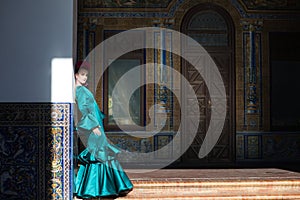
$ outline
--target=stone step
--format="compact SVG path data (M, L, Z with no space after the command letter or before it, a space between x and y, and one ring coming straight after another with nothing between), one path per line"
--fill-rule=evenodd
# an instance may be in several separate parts
M117 199L131 199L129 200L138 199L184 199L300 199L300 180L292 180L286 181L282 180L264 181L239 181L235 180L229 181L203 181L194 179L192 180L132 180L134 185L134 190L125 197L121 197Z
M119 197L120 200L135 200L139 199L152 200L178 200L192 199L205 200L236 200L243 199L247 200L254 199L300 199L300 175L298 172L294 172L277 169L240 170L235 170L230 170L161 170L157 172L134 174L129 174L134 186L134 190L125 197Z

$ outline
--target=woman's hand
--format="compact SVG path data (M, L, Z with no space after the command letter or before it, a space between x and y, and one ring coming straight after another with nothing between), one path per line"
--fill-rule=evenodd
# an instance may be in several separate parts
M101 134L101 132L99 128L97 127L92 130L94 134L98 135L99 137Z

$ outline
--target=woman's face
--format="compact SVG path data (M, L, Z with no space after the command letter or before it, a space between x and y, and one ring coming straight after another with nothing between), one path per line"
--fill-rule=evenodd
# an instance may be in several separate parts
M82 68L81 68L76 75L76 79L81 85L85 85L87 81L88 77L88 71L86 69Z

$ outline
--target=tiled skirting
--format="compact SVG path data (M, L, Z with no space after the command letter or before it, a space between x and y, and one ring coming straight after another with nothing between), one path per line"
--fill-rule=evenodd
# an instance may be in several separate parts
M71 146L72 128L72 104L66 103L1 103L0 106L0 157L0 172L1 184L0 199L28 199L32 200L49 199L70 199L72 189L71 182L72 175L71 170L72 164L71 160L72 150Z
M279 161L300 161L300 132L238 132L236 135L236 157L237 161L270 161L270 162L274 161L278 162Z

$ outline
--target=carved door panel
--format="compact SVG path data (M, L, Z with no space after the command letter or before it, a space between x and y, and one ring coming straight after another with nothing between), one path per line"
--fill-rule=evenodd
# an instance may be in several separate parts
M199 151L205 137L210 121L211 109L210 96L205 82L201 76L195 68L189 64L185 62L183 72L185 76L193 88L197 97L198 102L192 102L192 100L188 98L184 103L184 106L186 106L189 118L193 118L198 113L194 113L194 106L199 106L200 114L200 122L198 126L198 131L192 144L183 157L183 162L203 163L222 162L228 162L232 161L233 157L233 150L234 146L232 141L234 136L234 132L232 131L234 123L232 119L232 115L234 111L232 103L233 98L230 81L230 69L231 63L230 54L223 53L210 53L210 55L213 59L218 67L225 85L227 100L226 117L222 133L217 143L214 147L212 151L204 158L200 160L198 156ZM192 123L194 121L191 119L187 119L188 124L185 129L189 129L191 126L195 126L196 124L190 124L189 121Z
M188 131L189 127L196 125L190 123L195 116L193 106L199 106L200 112L200 122L198 127L198 131L191 145L182 157L181 161L183 165L191 166L223 164L229 163L234 161L234 139L235 133L234 129L235 125L234 86L235 83L234 78L234 63L233 26L228 14L221 8L206 4L193 8L187 15L183 21L182 31L200 43L205 48L216 64L221 75L225 86L227 102L225 123L220 137L217 143L209 154L205 158L199 159L198 154L206 134L210 122L211 108L210 94L209 93L205 82L196 69L188 63L183 60L182 63L182 72L192 86L197 97L198 102L191 102L191 99L185 97L185 91L182 92L186 100L183 100L183 106L186 106L189 118L185 120L189 123L182 131ZM212 77L214 73L209 71L209 68L205 68Z

